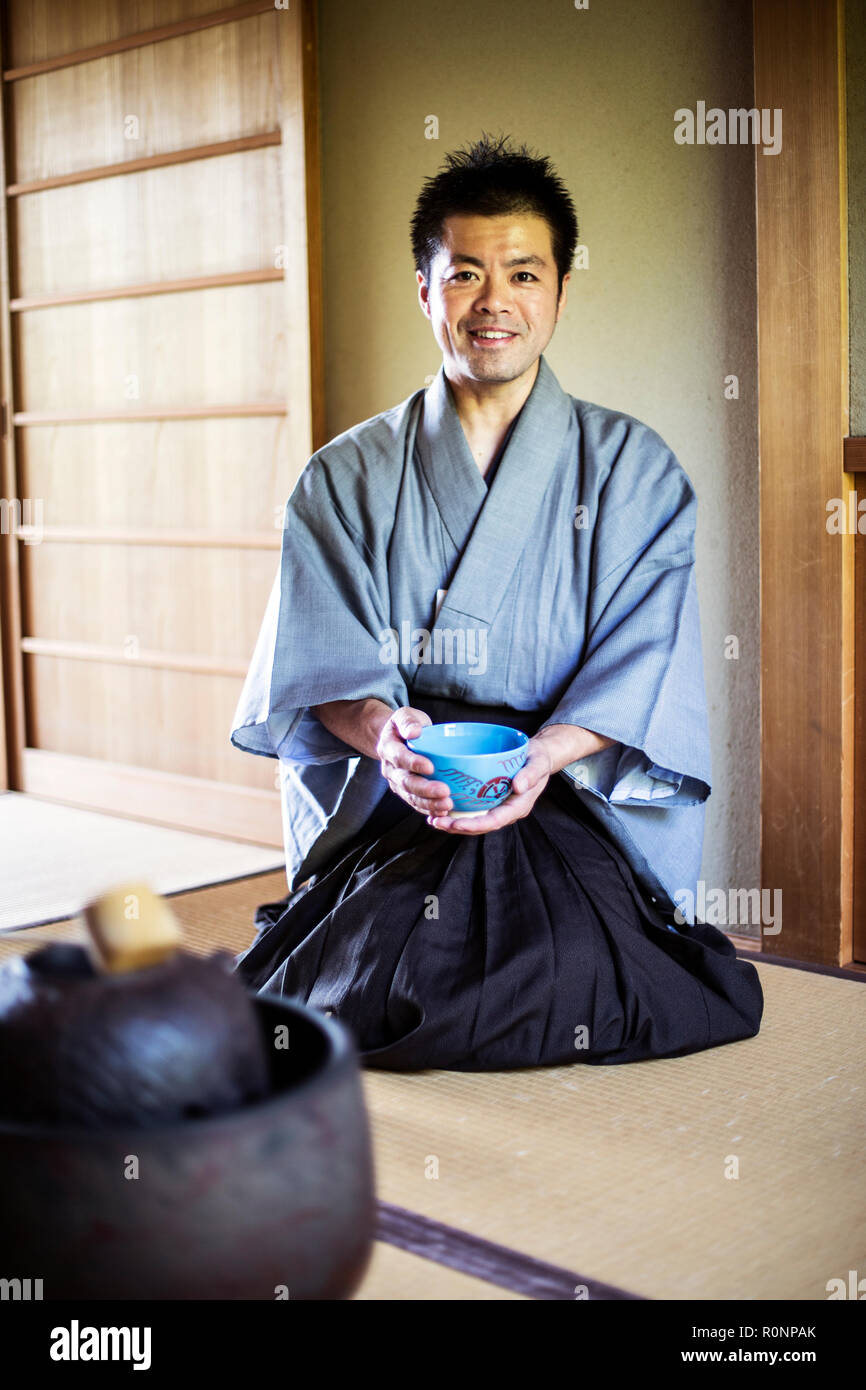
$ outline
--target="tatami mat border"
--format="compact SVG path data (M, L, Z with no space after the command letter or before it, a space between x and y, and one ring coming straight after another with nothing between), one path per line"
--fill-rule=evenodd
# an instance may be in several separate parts
M849 967L831 966L801 961L791 958L780 957L766 953L737 949L737 957L765 964L785 966L797 970L840 978L851 979L860 982L866 982L866 964L859 969Z
M576 1297L587 1300L627 1300L646 1301L643 1297L540 1260L384 1201L378 1201L376 1239L459 1271L537 1300L574 1301Z

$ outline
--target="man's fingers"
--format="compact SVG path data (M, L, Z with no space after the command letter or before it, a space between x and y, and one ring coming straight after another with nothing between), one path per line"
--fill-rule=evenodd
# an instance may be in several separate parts
M433 781L426 777L420 776L407 772L401 779L401 784L409 793L422 799L439 800L451 798L451 790L449 786L442 782Z
M444 830L448 833L475 836L491 832L528 815L547 782L549 774L542 774L527 791L521 792L513 790L510 796L497 807L481 816L473 817L453 817L449 812L430 818L434 828Z
M389 784L396 793L415 808L429 815L447 813L451 806L451 790L446 784L432 781L425 777L420 777L407 772L393 771L388 778Z
M551 774L548 760L540 755L531 755L512 780L512 792L517 795L524 794L534 788L540 780L545 779Z
M422 711L415 710L411 707L405 707L395 712L391 719L392 727L396 729L402 738L416 737L423 728L432 724L431 718Z
M452 806L450 789L442 783L431 783L426 779L403 773L393 773L387 778L392 790L408 804L428 817L448 814ZM431 787L441 789L439 792L431 791Z
M424 712L415 710L410 707L405 707L395 712L385 727L379 748L379 757L402 771L424 775L428 775L435 770L431 761L407 748L405 740L419 735L424 727L429 726L433 721Z
M380 757L394 768L407 773L413 773L425 776L433 773L434 769L432 762L419 754L413 753L406 745L398 739L390 739L386 738L380 748Z
M434 771L433 762L408 748L406 740L416 737L433 722L428 715L411 707L405 707L393 713L382 730L377 751L381 761L383 774L394 792L409 805L429 817L436 814L446 814L452 805L450 788L442 782L431 782L430 776Z
M515 776L512 780L512 794L517 795L523 794L532 789L538 780L538 776L533 774L533 769L524 766Z

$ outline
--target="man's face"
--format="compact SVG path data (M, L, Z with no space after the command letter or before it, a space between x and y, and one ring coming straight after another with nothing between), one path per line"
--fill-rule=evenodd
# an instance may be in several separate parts
M445 220L442 243L430 268L430 284L416 271L421 306L430 319L437 342L443 352L445 371L450 380L498 383L513 381L530 371L535 375L535 364L546 347L566 303L568 274L564 278L561 295L557 298L557 270L553 255L551 229L546 221L533 213L488 216L457 214ZM484 337L493 331L507 336Z

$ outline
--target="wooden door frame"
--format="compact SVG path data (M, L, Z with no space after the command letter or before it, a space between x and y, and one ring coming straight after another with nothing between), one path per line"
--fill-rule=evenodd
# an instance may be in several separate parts
M762 886L782 890L782 931L761 939L764 952L830 966L851 963L853 910L853 536L827 534L827 503L850 492L853 480L844 472L843 441L848 432L848 337L845 59L843 0L754 0L755 107L783 110L783 151L769 157L756 147L757 274L761 536Z
M0 762L0 790L11 790L21 786L23 751L26 743L20 609L19 543L14 530L0 535L0 709L3 746ZM6 65L7 33L7 6L0 2L0 202L0 395L2 399L0 406L0 497L12 501L19 497L15 451L15 435L12 420L14 393L13 381L14 373L10 308L10 260L6 190L10 130L2 75Z

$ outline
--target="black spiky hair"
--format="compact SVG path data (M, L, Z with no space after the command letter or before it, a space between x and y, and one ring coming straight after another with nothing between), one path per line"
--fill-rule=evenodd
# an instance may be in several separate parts
M565 275L570 271L578 240L577 214L569 192L547 158L538 156L525 145L513 146L509 137L482 134L481 139L467 148L446 154L443 168L423 183L411 222L411 242L415 266L429 285L431 264L441 245L445 219L458 213L491 216L520 212L540 215L550 226L554 258L558 273L558 289L560 293Z

